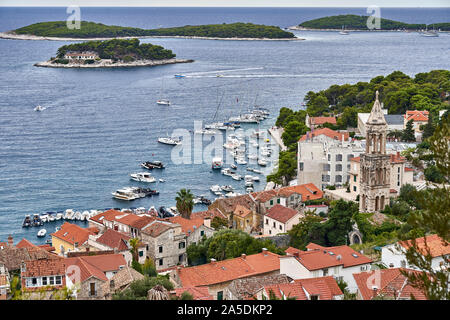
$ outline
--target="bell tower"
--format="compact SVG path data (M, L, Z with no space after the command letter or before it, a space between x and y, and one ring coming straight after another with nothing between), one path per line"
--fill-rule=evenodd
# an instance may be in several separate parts
M390 156L386 154L386 146L387 124L384 117L379 100L379 94L377 90L376 98L369 117L366 123L366 152L360 155L360 193L359 208L360 212L378 212L383 210L389 199L390 189Z

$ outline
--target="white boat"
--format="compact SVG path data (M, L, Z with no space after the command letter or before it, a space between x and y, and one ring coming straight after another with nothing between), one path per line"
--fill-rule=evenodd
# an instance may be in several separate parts
M345 31L344 26L342 26L342 30L338 33L342 35L347 35L350 33L347 31Z
M257 160L258 158L258 156L254 154L250 154L249 156L248 154L248 159L251 160Z
M221 190L225 192L231 192L235 189L230 185L223 185L225 186L221 186Z
M232 177L234 180L239 181L243 178L238 174L233 174Z
M88 220L90 216L90 212L86 210L87 211L83 211L81 215L81 219L79 220L86 221Z
M233 169L237 169L237 166L235 164L231 164L230 167Z
M38 237L43 237L45 236L47 232L46 229L40 229L37 234Z
M229 192L225 194L225 197L229 198L238 196L241 194L233 192Z
M428 30L430 31L426 31L422 32L422 36L429 37L438 37L439 35L437 31L433 30Z
M237 164L243 165L247 164L247 160L246 162L245 159L240 157L241 158L237 158L236 161Z
M250 193L254 191L255 190L251 187L247 187L246 190L247 193Z
M134 173L130 174L131 179L138 182L152 183L156 181L156 180L150 173L146 172L137 172L139 173Z
M260 181L260 178L257 176L252 176L252 180L255 181Z
M181 140L177 138L167 137L159 137L158 140L159 143L170 145L177 145L181 144Z
M44 215L40 215L40 218L43 223L46 223L48 220L48 214L42 214Z
M265 166L269 163L267 161L263 159L259 159L258 162L259 165L261 166Z
M37 112L45 110L46 108L39 105L35 107L34 110L35 111L39 111Z
M166 181L163 179L159 179L160 184L161 183L164 183Z
M253 172L260 174L264 173L262 171L257 169L253 169Z
M171 104L169 100L165 99L159 99L161 100L157 100L156 103L159 105L169 105Z
M62 212L58 212L56 215L56 220L61 220L63 217L63 213Z
M48 214L48 221L51 222L56 220L56 217L52 214Z
M217 74L216 77L223 77L223 75L221 74Z
M81 212L77 211L76 213L75 211L74 219L77 220L81 220Z
M134 200L139 197L131 190L128 188L122 188L124 189L120 189L115 192L112 193L112 194L115 199L129 201Z
M196 130L195 129L194 134L211 135L219 134L220 132L216 130L212 129L199 129L201 130Z
M231 176L233 173L230 168L225 168L221 170L221 173L226 176Z
M214 193L216 192L220 192L222 190L220 186L218 185L214 185L210 187L210 191Z
M214 194L218 196L223 196L222 192L218 191L214 192Z
M216 157L212 159L212 169L221 169L223 165L222 159L220 157Z

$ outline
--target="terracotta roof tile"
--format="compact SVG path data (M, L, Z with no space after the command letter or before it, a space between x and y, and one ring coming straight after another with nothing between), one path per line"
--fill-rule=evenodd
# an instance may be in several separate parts
M174 227L173 223L172 225L169 224L156 221L149 226L143 229L142 232L143 233L153 237L157 237L163 233Z
M409 269L397 268L385 269L359 273L354 273L353 276L356 282L360 294L363 300L370 300L381 294L386 296L393 297L399 298L408 299L413 295L416 300L427 300L424 292L419 289L412 287L405 276L401 274L400 270L416 273L420 273L421 272ZM374 285L378 289L374 291Z
M311 295L319 295L319 300L332 300L336 296L344 295L343 294L336 281L332 276L328 276L324 277L321 277L304 279L294 280L295 283L300 283L307 292Z
M302 251L293 247L289 247L285 252L296 257L297 260L310 271L342 265L344 268L364 264L368 264L372 263L372 260L347 246L324 247L311 243L307 245L308 251Z
M252 212L252 211L240 205L237 205L234 211L234 214L239 217L244 218L251 214Z
M450 254L450 244L442 239L438 235L434 234L435 235L431 235L415 239L416 240L416 244L418 248L423 255L427 255L427 249L429 250L431 255L433 258L442 256ZM407 240L405 241L401 241L398 243L406 249L408 249L413 244L411 240Z
M287 222L291 219L300 214L297 210L289 208L286 207L279 204L277 204L268 210L268 212L266 216L282 223L286 223Z
M316 125L320 125L326 123L336 124L336 117L310 117L310 123Z
M96 239L96 242L100 243L109 247L110 248L114 249L118 249L120 251L128 250L127 242L130 240L130 237L124 234L117 231L111 229L107 229L100 237Z
M404 116L406 119L406 121L412 120L414 121L427 122L428 120L428 118L429 112L424 110L423 111L417 110L408 110Z
M176 295L176 296L181 297L183 293L187 291L189 293L192 295L194 300L213 300L213 296L209 293L209 291L208 287L184 287L180 288L177 288L170 292Z
M95 277L103 281L107 281L105 273L109 271L119 271L121 267L125 267L127 264L122 254L108 254L104 255L84 256L70 258L66 258L66 266L71 276L73 276L70 272L72 269L68 268L72 265L77 265L80 269L80 279L82 282L91 277Z
M290 283L289 278L284 274L271 274L273 275L258 276L239 279L233 280L227 288L239 299L243 299L253 297L262 287L266 286L284 283Z
M51 235L66 242L73 244L78 243L78 245L82 245L89 239L89 235L94 235L95 233L90 230L81 227L77 225L65 222L58 231L52 234Z
M298 140L301 141L306 141L309 136L309 138L314 137L316 137L320 135L324 135L330 138L341 141L343 139L346 141L350 140L349 139L349 133L347 132L338 132L334 130L327 128L322 128L311 131L304 135Z
M195 217L190 219L186 219L180 216L174 216L176 217L171 217L167 219L169 221L173 223L178 224L181 226L182 232L184 232L187 236L191 233L197 228L203 225L204 223L204 219L202 218L197 218Z
M279 255L269 252L265 253L260 253L252 255L249 255L244 258L241 257L219 261L197 266L184 268L177 270L181 282L184 287L195 286L205 286L229 281L250 276L261 275L270 272L280 270Z

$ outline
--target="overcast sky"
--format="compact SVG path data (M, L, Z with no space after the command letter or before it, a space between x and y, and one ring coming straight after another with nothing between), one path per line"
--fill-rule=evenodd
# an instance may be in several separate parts
M382 7L450 7L450 0L155 0L151 1L145 0L0 0L0 6L67 6L71 5L88 6L148 6L171 7L367 7L371 5L376 5Z

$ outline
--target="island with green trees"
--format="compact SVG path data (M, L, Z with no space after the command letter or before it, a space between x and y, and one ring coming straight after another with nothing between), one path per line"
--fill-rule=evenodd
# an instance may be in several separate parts
M28 40L72 40L87 39L91 40L138 37L140 38L149 37L175 37L194 38L217 39L250 40L299 40L293 33L285 31L276 26L259 25L250 23L241 23L200 25L153 29L144 29L131 27L111 26L93 22L81 21L79 29L68 29L66 21L53 21L51 22L43 22L37 23L14 30L6 32L0 34L0 38L8 38Z
M345 15L329 16L303 22L296 26L289 28L295 30L341 30L344 25L346 30L363 31L369 31L367 23L369 16L362 16L350 14ZM415 31L427 29L434 29L442 31L450 31L450 23L436 23L431 25L421 24L412 24L381 18L379 31L393 31L402 30Z
M166 49L161 46L148 43L140 44L139 40L135 38L133 39L116 39L105 41L91 41L65 45L59 48L56 56L45 62L36 63L35 66L48 67L76 67L80 68L85 67L119 67L142 66L152 66L166 64L193 62L193 60L179 59L175 59L176 55L170 50Z

